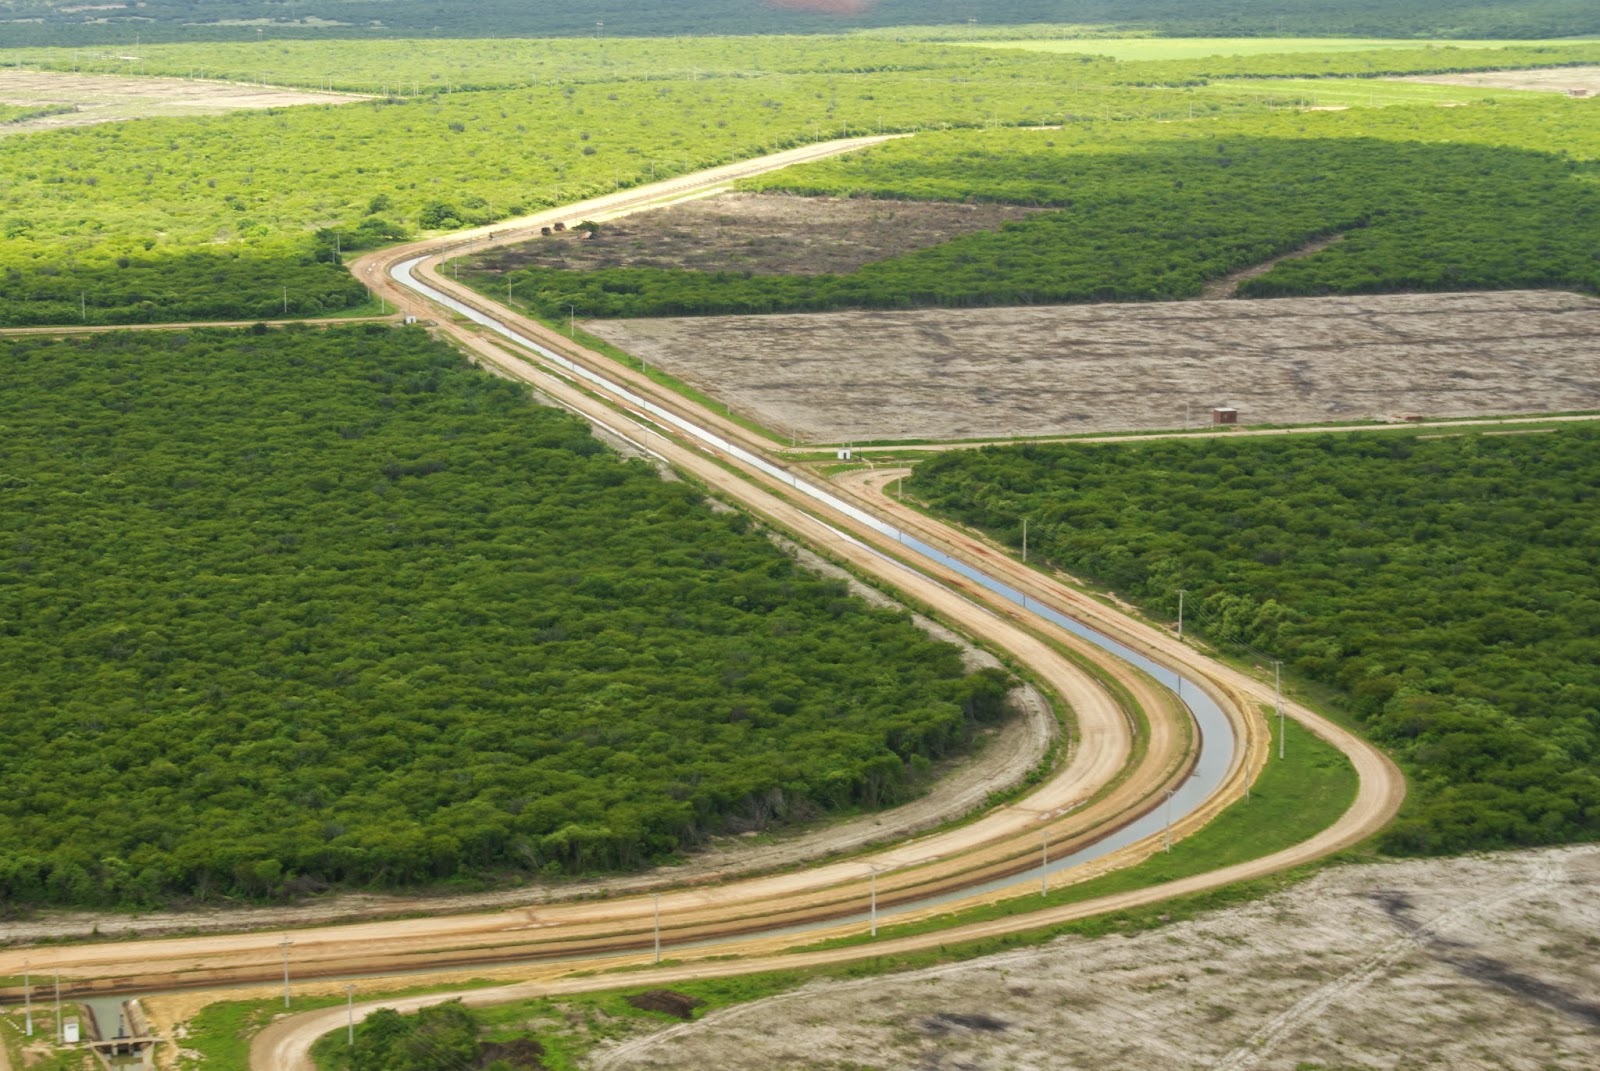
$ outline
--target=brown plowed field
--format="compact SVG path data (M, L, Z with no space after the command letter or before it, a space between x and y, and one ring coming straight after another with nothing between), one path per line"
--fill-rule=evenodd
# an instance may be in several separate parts
M779 431L812 441L1010 437L1177 427L1205 421L1212 406L1234 405L1245 423L1310 423L1388 418L1409 413L1437 417L1600 409L1600 367L1594 360L1593 339L1600 334L1600 300L1563 292L1513 291L1262 300L594 321L585 328Z
M891 201L731 192L618 219L602 226L592 240L570 231L493 249L475 262L483 269L501 271L529 266L585 271L618 267L678 268L699 271L746 271L759 274L809 274L850 272L869 262L901 255L977 231L998 229L1005 221L1023 218L1039 210L1013 206Z

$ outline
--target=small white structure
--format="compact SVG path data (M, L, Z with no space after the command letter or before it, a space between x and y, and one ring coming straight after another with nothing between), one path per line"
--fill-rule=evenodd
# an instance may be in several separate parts
M849 448L841 448L836 451L836 458L839 460L850 460L852 457L852 450Z
M80 1025L78 1019L66 1019L63 1024L63 1038L65 1043L70 1044L76 1044L80 1042Z

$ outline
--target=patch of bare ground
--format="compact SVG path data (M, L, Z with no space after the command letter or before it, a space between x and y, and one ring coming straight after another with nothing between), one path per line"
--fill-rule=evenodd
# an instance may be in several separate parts
M1205 283L1198 300L1219 300L1237 296L1237 288L1243 282L1264 274L1282 262L1311 256L1343 240L1344 235L1340 233L1314 240L1294 250Z
M602 225L591 240L582 232L568 231L497 249L476 260L480 268L500 272L528 266L583 271L621 267L642 267L707 271L745 271L757 274L814 274L851 272L868 263L933 246L965 234L997 229L1006 221L1024 218L1038 209L1000 205L894 201L733 192L632 215Z
M1260 300L590 321L586 329L775 429L813 442L1037 436L1177 427L1204 422L1211 407L1231 404L1245 423L1322 423L1421 415L1435 418L1600 409L1600 367L1594 360L1593 338L1600 336L1600 300L1565 292L1509 291Z
M1451 74L1400 76L1391 80L1438 84L1541 91L1600 96L1600 65Z
M45 130L159 116L191 116L309 104L347 103L367 98L352 94L310 91L177 78L127 77L14 69L0 69L0 103L24 106L70 106L75 110L0 126L0 136Z
M792 993L732 1008L600 1051L588 1063L594 1069L782 1068L809 1071L844 1067L1045 1071L1064 1069L1378 1069L1437 1067L1463 1071L1576 1071L1600 1066L1600 898L1600 845L1573 848L1338 868L1261 901L1125 937L1063 938L1044 946L901 975L810 985Z

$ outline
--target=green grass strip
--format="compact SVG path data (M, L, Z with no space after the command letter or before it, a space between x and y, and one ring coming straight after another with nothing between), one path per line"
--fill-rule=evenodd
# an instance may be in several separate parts
M879 940L921 934L962 925L1021 915L1044 908L1074 903L1156 885L1262 857L1306 840L1331 824L1353 801L1359 784L1354 769L1341 752L1293 721L1286 722L1286 758L1276 759L1276 725L1272 726L1274 751L1247 799L1237 802L1196 833L1137 865L1040 895L1036 892L919 921L899 924L879 924ZM867 944L875 940L864 933L820 942L795 951L814 951Z

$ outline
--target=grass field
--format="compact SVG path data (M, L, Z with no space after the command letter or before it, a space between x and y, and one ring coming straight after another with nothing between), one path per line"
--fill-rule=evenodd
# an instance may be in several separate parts
M1191 59L1223 55L1232 56L1270 55L1296 53L1333 53L1432 47L1440 50L1485 48L1496 49L1511 47L1558 47L1582 43L1596 39L1500 40L1453 40L1446 42L1429 42L1412 39L1279 37L1225 38L1178 38L1131 37L1057 40L1021 40L970 42L971 47L1107 56L1126 61Z

